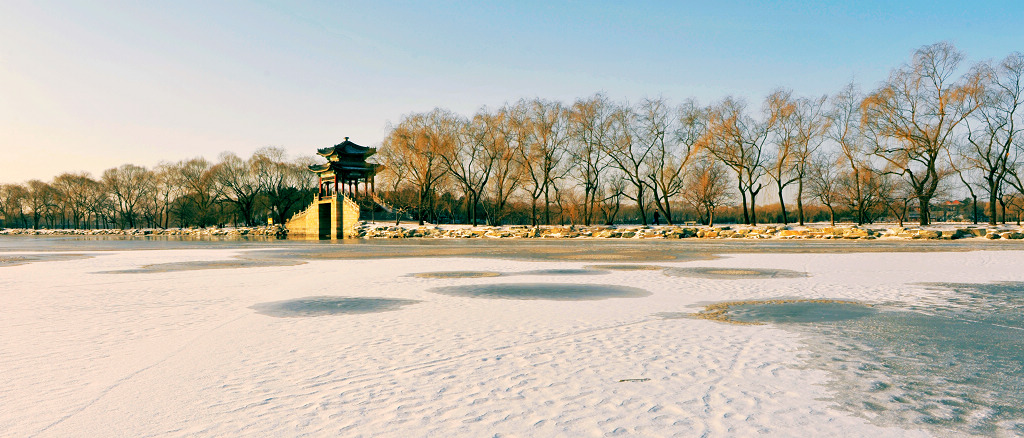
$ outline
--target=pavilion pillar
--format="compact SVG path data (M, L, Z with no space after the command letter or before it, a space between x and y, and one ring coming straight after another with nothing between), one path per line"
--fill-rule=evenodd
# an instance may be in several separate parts
M336 198L338 191L338 185L337 174L334 179L334 195Z

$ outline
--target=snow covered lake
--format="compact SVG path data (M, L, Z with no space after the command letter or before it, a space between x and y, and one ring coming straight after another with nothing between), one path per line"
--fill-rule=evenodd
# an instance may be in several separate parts
M1024 435L1024 315L1024 252L1013 245L895 242L514 242L417 241L340 244L313 242L204 242L13 237L0 239L0 436L719 436L873 436ZM710 304L738 301L718 320L691 317ZM800 301L809 299L850 301L855 304Z

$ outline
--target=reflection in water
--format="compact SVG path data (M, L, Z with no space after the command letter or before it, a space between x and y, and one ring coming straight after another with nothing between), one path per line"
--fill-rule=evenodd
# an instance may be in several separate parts
M428 290L437 293L461 297L471 297L495 299L540 300L576 301L581 300L599 300L611 298L635 298L649 296L650 293L642 289L630 287L610 285L576 284L544 283L508 283L504 284L488 284L444 287L435 288Z
M250 307L259 313L265 315L277 317L305 317L347 314L361 314L374 313L397 310L404 306L420 302L415 300L358 297L343 297L321 296L274 302L260 303Z
M808 276L806 272L802 272L780 269L765 269L745 268L741 269L731 268L701 267L692 267L690 268L668 268L663 271L665 275L677 277L687 277L713 279L749 279L772 278L795 278Z
M930 284L925 286L942 290L917 303L897 309L879 310L820 304L782 304L773 309L768 305L737 306L727 313L742 321L768 322L806 335L811 354L808 366L830 371L838 406L881 424L908 427L926 427L938 432L995 436L1024 435L1024 313L1024 283L996 283L992 284Z

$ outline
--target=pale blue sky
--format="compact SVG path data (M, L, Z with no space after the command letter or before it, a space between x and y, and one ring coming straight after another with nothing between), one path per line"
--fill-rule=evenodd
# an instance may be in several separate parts
M338 142L346 136L363 145L376 145L403 114L442 106L467 115L482 105L495 107L520 98L543 97L567 102L602 91L618 101L661 95L677 103L692 96L705 103L732 94L756 103L774 88L785 85L806 96L832 93L854 78L866 89L873 87L920 46L948 39L968 54L970 60L997 59L1024 48L1021 3L914 1L891 7L887 1L825 2L460 2L194 2L34 1L2 0L0 14L0 182L19 182L32 178L48 179L63 171L88 171L94 173L128 162L147 166L202 155L212 159L226 149L244 156L265 145L281 146L298 156Z

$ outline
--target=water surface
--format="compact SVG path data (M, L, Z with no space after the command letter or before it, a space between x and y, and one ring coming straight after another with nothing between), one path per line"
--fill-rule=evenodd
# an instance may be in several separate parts
M810 352L806 366L829 371L836 406L883 425L928 429L941 434L1000 436L1024 436L1024 282L983 284L926 284L935 292L916 304L892 303L876 308L837 303L792 303L739 305L728 308L729 317L744 322L767 323L804 334Z
M276 317L308 317L351 314L364 314L384 312L397 310L404 306L417 303L420 301L398 299L363 297L350 297L318 296L281 301L255 304L251 308L264 315Z
M429 289L430 292L460 297L496 299L573 301L598 300L613 298L637 298L651 295L648 291L637 288L613 285L593 284L541 283L503 283L501 284L485 284L441 287Z

